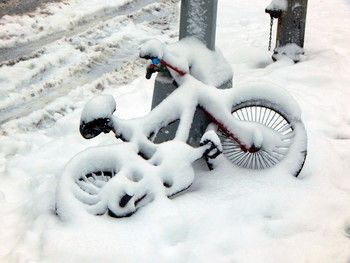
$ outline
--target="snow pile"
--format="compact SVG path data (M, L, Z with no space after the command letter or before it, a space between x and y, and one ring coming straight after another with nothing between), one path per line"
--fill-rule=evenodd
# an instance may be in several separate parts
M295 43L291 43L281 47L277 47L274 51L274 59L278 60L282 58L283 56L287 56L297 63L301 58L300 59L300 55L304 55L305 53L304 49L300 47L296 44Z
M108 95L101 95L96 97L95 97L88 102L85 106L82 113L81 120L81 121L85 122L89 122L99 118L110 118L113 113L116 109L116 105L115 101L112 96Z
M266 8L266 10L272 10L270 11L279 10L286 11L288 6L288 4L287 0L273 0Z

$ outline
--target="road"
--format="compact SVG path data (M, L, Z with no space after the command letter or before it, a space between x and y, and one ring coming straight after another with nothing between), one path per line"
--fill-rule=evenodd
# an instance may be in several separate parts
M0 93L0 125L12 120L25 116L42 108L60 98L64 97L76 88L95 82L96 89L102 89L106 79L114 79L115 84L125 83L136 77L135 73L139 67L145 63L138 58L138 51L141 44L146 40L152 37L152 28L164 31L164 35L169 35L169 24L176 23L177 17L176 1L168 0L136 0L109 12L95 13L93 19L83 20L73 30L53 32L36 41L18 45L12 48L0 49L0 68L6 68L6 72L13 70L23 70L23 64L28 65L24 72L27 77L21 77L14 82L9 93L1 99ZM34 70L40 66L40 70ZM146 35L149 30L150 35Z
M41 7L48 3L53 2L61 2L61 0L0 0L0 18L5 15L19 15L26 14L30 12L34 12L36 8Z

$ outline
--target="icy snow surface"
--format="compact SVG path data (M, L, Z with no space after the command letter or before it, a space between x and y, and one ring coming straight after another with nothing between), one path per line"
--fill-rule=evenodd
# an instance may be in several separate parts
M195 177L194 184L184 193L171 199L161 198L142 208L130 218L116 219L105 217L93 217L89 222L63 223L55 214L55 188L64 166L74 155L90 146L112 144L115 140L112 134L102 135L92 140L84 140L79 134L78 128L81 111L86 102L97 94L111 94L117 101L116 115L122 119L147 115L150 107L153 83L144 79L141 61L137 60L139 45L156 36L163 41L176 42L178 2L167 1L171 8L167 8L160 3L150 4L129 16L115 16L68 39L62 39L44 47L39 53L13 65L8 64L0 66L0 116L1 120L0 155L0 262L80 263L111 262L150 262L154 263L212 262L321 263L350 262L350 108L349 104L350 62L350 6L348 0L309 1L304 58L297 65L285 58L273 64L268 49L269 16L263 12L268 2L253 0L220 0L218 10L217 45L232 66L235 76L234 85L249 81L266 81L278 84L287 89L298 102L309 137L308 157L303 171L297 179L281 172L272 173L252 172L232 168L226 162L216 170L209 172L201 161L194 164ZM94 17L96 10L103 11L115 3L103 1L80 1L85 7L75 14L75 7L79 1L72 1L61 10L56 4L51 6L51 12L62 16L42 14L29 19L47 19L47 24L65 27L65 13L84 23L83 17ZM3 17L0 22L3 45L12 45L18 41L23 43L36 39L36 31L26 31L28 23L17 23L21 18ZM50 25L46 30L56 31ZM153 15L159 15L156 20L152 20Z

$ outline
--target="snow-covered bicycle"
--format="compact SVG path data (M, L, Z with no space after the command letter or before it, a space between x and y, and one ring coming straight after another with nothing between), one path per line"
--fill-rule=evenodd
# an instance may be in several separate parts
M218 164L217 160L221 154L235 166L245 169L263 170L268 172L281 167L294 176L298 176L305 161L307 149L307 137L298 105L286 91L275 85L263 83L249 83L230 89L218 89L211 85L205 84L188 73L191 67L188 57L183 64L174 50L155 40L146 43L141 49L140 56L150 60L147 69L147 79L153 72L163 72L170 77L177 87L168 97L144 117L127 120L120 119L113 114L116 109L116 102L111 95L101 95L94 98L83 109L80 126L80 131L83 137L89 139L103 133L114 132L116 137L124 142L113 145L96 147L85 150L74 157L67 165L58 183L56 208L58 215L63 218L76 218L78 214L109 215L115 217L123 217L131 215L139 208L160 196L172 196L190 187L194 179L192 163L204 156L212 169ZM200 147L193 147L186 143L188 138L194 114L199 107L212 121L201 139ZM176 120L180 120L174 139L156 144L154 140L160 130ZM193 45L212 54L198 43Z

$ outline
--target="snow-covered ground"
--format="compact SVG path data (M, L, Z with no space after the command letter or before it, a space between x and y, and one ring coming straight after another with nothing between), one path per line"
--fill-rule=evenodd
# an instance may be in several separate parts
M92 1L73 0L58 4L53 4L33 15L18 17L3 16L0 20L0 48L13 53L0 66L0 245L0 262L80 263L97 262L192 262L286 262L291 263L308 262L317 263L350 262L350 113L348 84L350 80L350 2L345 0L324 1L320 0L309 1L305 44L306 54L298 65L285 58L273 64L268 49L269 16L263 12L269 1L255 0L219 0L216 44L233 67L235 84L251 81L268 81L282 86L288 90L299 103L309 139L307 161L301 174L296 178L286 174L237 172L233 167L224 166L209 172L201 161L195 163L196 180L189 190L174 198L156 200L128 218L93 217L91 221L78 224L63 222L55 215L55 194L57 181L66 163L77 153L91 146L109 144L115 141L111 133L91 140L83 140L78 131L81 110L86 102L96 94L112 94L117 102L117 116L123 118L142 116L148 112L151 104L153 81L144 80L144 62L138 58L139 46L153 37L172 43L177 40L179 2L169 0L155 1ZM19 58L15 55L31 49L30 44L39 50Z

